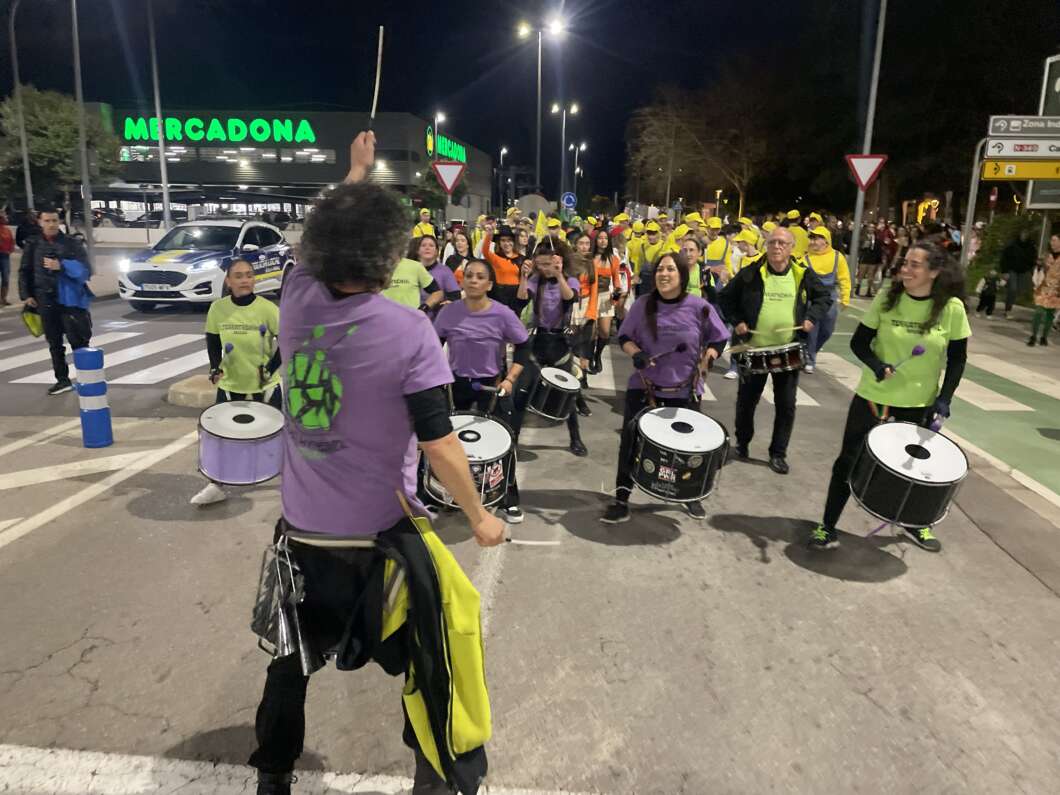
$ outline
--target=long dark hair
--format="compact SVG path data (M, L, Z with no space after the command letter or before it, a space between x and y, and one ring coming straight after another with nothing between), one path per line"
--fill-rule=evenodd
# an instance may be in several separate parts
M610 264L611 257L613 256L613 246L611 238L607 231L601 228L594 230L591 234L592 243L591 254L594 258L598 256L607 264ZM606 243L603 251L600 250L598 240L601 235L606 236Z
M963 302L965 298L965 289L962 268L940 245L928 242L918 242L911 244L906 253L906 258L915 249L923 250L927 257L928 269L939 274L932 283L931 293L932 305L928 319L921 324L921 333L926 334L937 322L944 308L951 298L958 298ZM884 311L890 311L894 309L904 291L904 285L897 273L884 300Z
M563 264L560 278L565 279L569 276L573 260L573 253L571 248L562 241L554 239L550 236L546 236L545 240L537 243L533 254L533 258L546 255L551 256L558 255L562 258ZM538 288L533 297L533 313L536 321L540 326L541 298L544 288L544 281L539 277Z
M687 294L687 290L690 279L690 269L687 260L681 252L665 252L656 259L652 273L657 274L659 265L667 256L673 260L678 270L681 289L678 302L683 301ZM653 287L646 300L645 309L645 317L649 332L653 340L658 340L657 316L660 297L657 287Z

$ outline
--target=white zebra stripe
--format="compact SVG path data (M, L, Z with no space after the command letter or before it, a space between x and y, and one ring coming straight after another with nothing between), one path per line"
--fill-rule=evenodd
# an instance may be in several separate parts
M196 334L183 333L172 335L126 348L113 353L105 352L105 366L113 372L115 368L126 363L139 360L148 356L174 348L193 343L203 344L203 334ZM50 369L17 380L12 383L28 383L49 384L54 382L54 375ZM71 367L71 377L76 378L75 368Z
M37 340L42 345L40 350L0 360L0 371L6 371L16 369L28 365L50 360L50 353L44 340ZM140 335L143 332L109 332L92 338L92 347L101 347L110 343L117 342ZM54 375L48 379L54 382Z

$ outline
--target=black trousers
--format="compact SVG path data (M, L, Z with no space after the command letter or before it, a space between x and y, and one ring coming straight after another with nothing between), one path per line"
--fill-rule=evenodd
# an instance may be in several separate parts
M38 310L42 320L44 335L49 345L54 375L57 381L69 380L69 371L64 344L64 335L72 350L87 347L90 343L92 331L91 317L88 310L63 306L45 297L37 296Z
M992 315L994 311L996 302L996 293L984 293L980 294L978 304L976 309L976 313L980 313L985 311L988 316Z
M633 487L632 472L634 439L636 434L633 419L648 405L647 392L641 389L629 389L626 393L616 479L616 499L620 502L628 502ZM700 401L689 396L668 398L655 396L656 407L667 407L688 408L699 411Z
M824 510L823 523L826 528L834 528L850 496L850 489L848 479L854 464L862 448L866 436L880 421L873 412L868 401L856 394L850 405L845 425L840 453L833 466ZM882 416L886 415L898 421L921 423L925 420L928 411L928 407L902 408L889 408L877 405L877 413Z
M531 390L538 379L541 367L550 366L572 372L574 363L571 338L565 334L539 331L532 336L532 348L533 360L525 366L513 397L515 412L519 419L520 427L528 403ZM577 411L572 411L566 421L571 441L581 438ZM569 353L572 357L558 365Z
M773 378L773 388L775 415L772 437L769 449L770 456L785 457L794 425L796 409L796 395L799 378L799 370L778 373L743 376L739 385L735 418L735 430L737 445L742 448L747 448L754 436L754 415L768 378Z
M487 414L495 393L473 389L473 383L477 382L493 386L496 381L496 377L488 379L468 379L455 375L452 387L453 406L460 412L473 409ZM517 447L523 412L517 411L512 396L506 396L498 399L492 414L505 423L511 428L515 437L513 441ZM505 499L500 503L503 508L518 506L520 502L515 470L513 469Z

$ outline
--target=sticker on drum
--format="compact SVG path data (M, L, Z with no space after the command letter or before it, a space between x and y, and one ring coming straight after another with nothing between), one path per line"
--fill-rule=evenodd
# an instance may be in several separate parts
M457 413L450 416L452 427L463 448L469 463L470 473L484 506L491 506L501 501L507 492L509 480L514 472L515 459L513 437L506 425L492 418L476 413ZM452 496L431 470L429 462L425 456L421 461L423 472L423 486L428 495L445 505L455 505Z
M685 408L666 407L642 411L636 418L632 478L635 485L646 493L670 502L686 503L700 500L713 492L728 444L728 435L723 426L700 412Z

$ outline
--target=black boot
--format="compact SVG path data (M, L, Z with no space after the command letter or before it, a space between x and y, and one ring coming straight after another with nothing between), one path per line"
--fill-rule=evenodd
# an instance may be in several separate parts
M599 374L602 370L602 366L601 357L603 349L606 347L608 341L603 339L597 339L595 345L594 354L589 366L589 374Z
M1048 345L1047 338L1043 336L1039 338L1038 344L1041 346L1046 346Z
M1033 333L1025 344L1030 347L1036 346L1035 345L1037 341L1037 340Z
M592 411L588 406L585 398L585 394L588 389L587 376L583 373L580 383L582 389L576 397L576 408L578 413L582 416L588 417L592 416Z
M267 773L259 771L258 776L257 795L291 795L291 785L296 779L292 773Z

